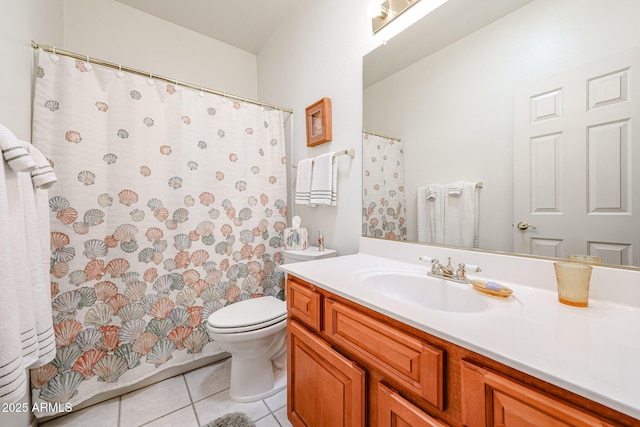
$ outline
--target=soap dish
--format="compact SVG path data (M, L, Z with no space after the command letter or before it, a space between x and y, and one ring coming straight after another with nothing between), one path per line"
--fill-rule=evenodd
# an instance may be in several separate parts
M496 282L480 280L472 280L471 283L474 289L479 292L495 297L500 298L507 298L511 295L513 291L509 288Z

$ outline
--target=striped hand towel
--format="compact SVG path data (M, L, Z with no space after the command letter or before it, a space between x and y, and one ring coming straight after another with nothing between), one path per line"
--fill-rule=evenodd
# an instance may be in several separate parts
M337 168L334 159L334 152L325 154L315 157L311 186L310 204L337 206Z
M313 161L312 157L307 159L304 159L298 162L296 179L295 202L297 204L306 205L310 205L310 197L313 165Z

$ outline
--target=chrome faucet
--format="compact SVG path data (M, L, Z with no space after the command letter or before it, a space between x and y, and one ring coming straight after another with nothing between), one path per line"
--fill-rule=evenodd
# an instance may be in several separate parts
M432 258L425 256L419 258L421 262L431 262L431 270L427 274L430 276L453 281L460 283L471 283L465 274L469 271L478 272L482 271L480 267L475 265L467 265L463 263L459 264L456 270L451 263L451 257L448 257L448 262L446 266L443 266L437 258Z

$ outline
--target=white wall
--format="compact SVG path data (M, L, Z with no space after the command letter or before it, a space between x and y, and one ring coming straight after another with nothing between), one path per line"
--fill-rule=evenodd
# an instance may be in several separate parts
M338 166L338 207L313 207L290 205L293 213L302 216L303 226L308 226L313 243L319 229L324 232L326 247L337 249L339 255L357 252L359 237L361 233L361 194L362 62L363 49L371 33L370 21L365 17L368 0L326 0L309 2L299 2L298 6L265 44L258 54L258 83L260 99L295 109L293 144L293 154L287 153L293 165L302 159L333 151L356 148L356 156L353 160L347 157L337 158ZM333 141L314 147L306 147L305 122L305 108L324 97L330 97L332 102Z
M135 9L113 0L64 0L64 49L124 65L143 71L148 71L158 75L253 99L257 99L257 59L255 55ZM36 40L41 43L50 44L47 40ZM240 29L247 32L251 29Z
M11 130L22 140L31 140L31 103L32 65L33 54L30 44L31 40L46 39L57 44L62 44L62 0L0 0L0 54L2 59L0 69L0 122ZM20 427L30 425L32 417L30 412L13 412L0 412L0 426ZM25 396L20 403L30 404L30 390L27 383L25 387ZM3 318L0 313L0 323Z
M448 47L441 50L365 90L364 128L402 138L405 145L405 169L407 196L407 224L416 224L415 187L429 183L445 183L462 179L484 181L484 188L481 192L480 248L512 251L513 192L512 140L513 136L513 90L523 82L534 80L640 45L640 3L636 0L538 0ZM417 240L417 227L408 225L408 239Z
M48 39L51 43L62 44L63 39L62 24L63 17L62 6L62 0L23 0L19 1L5 0L0 0L0 54L2 59L0 69L0 122L9 128L21 139L30 140L31 118L32 52L30 44L31 40Z

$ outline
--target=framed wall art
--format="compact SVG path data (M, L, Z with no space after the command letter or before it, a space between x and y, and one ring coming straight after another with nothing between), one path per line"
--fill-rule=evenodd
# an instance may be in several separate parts
M308 107L306 109L307 147L315 146L332 140L331 115L331 99L325 97Z

